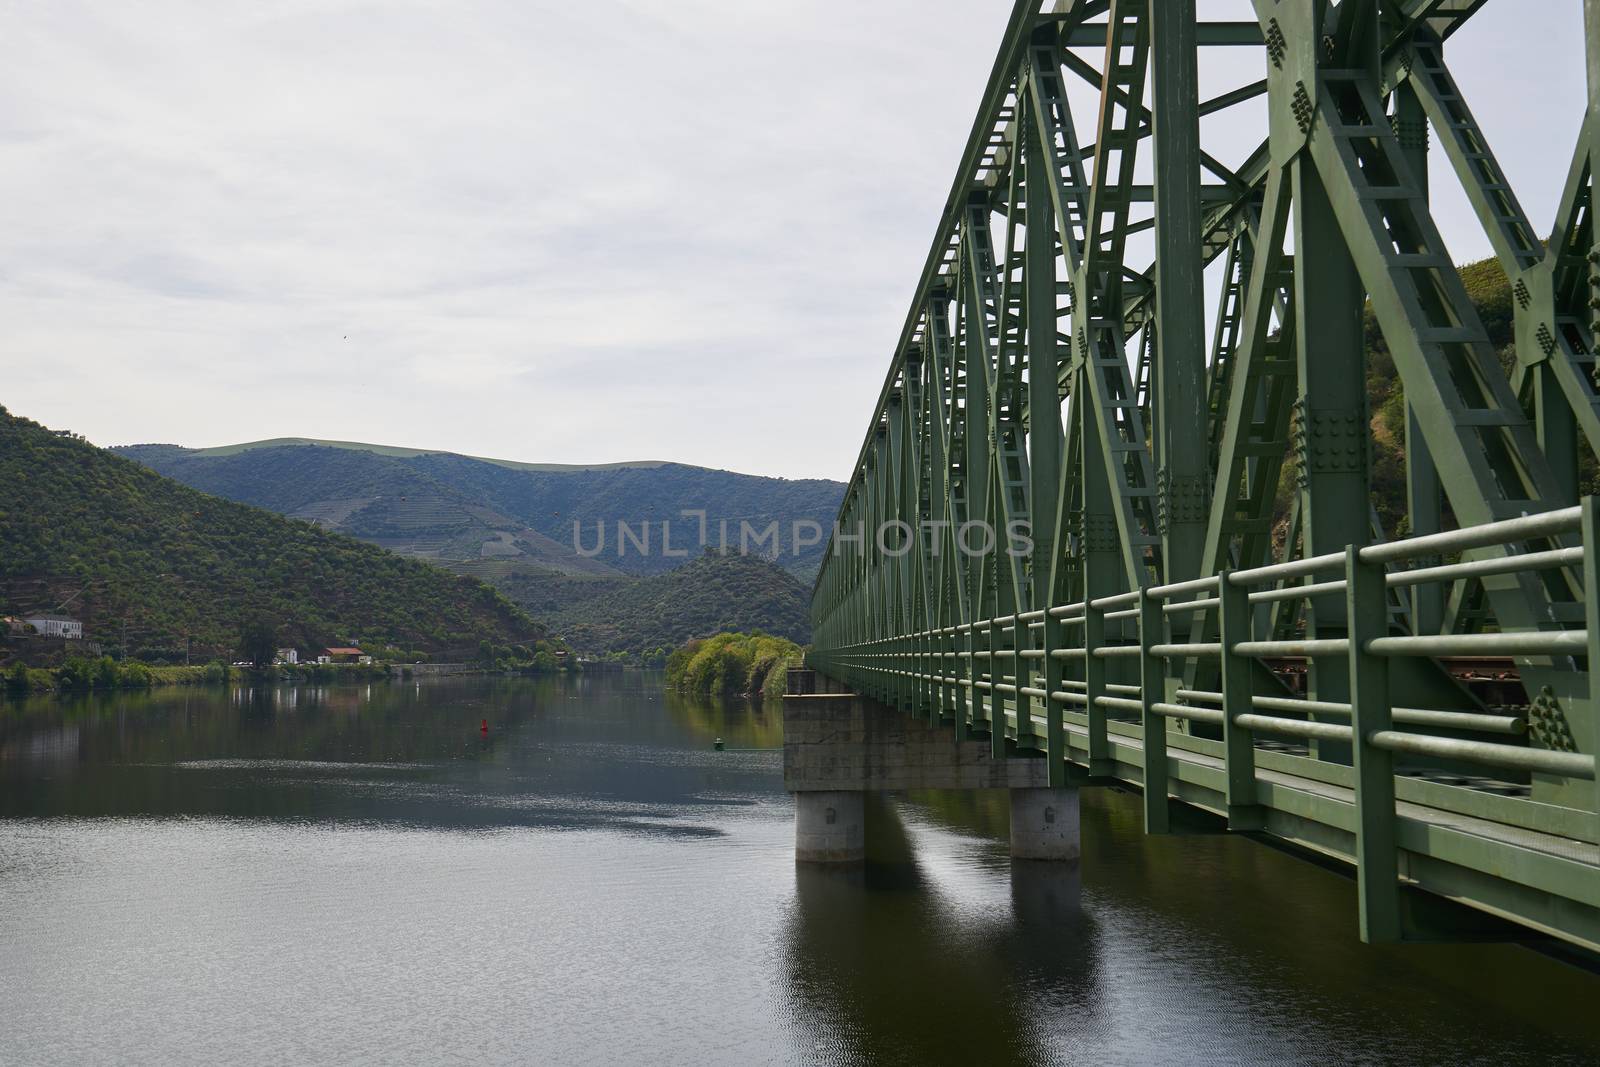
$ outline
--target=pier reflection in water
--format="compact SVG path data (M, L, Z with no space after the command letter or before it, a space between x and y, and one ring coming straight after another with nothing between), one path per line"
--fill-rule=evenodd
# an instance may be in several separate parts
M1080 950L1088 939L1077 865L1022 863L1010 870L1011 900L1004 900L990 843L965 839L954 851L919 852L897 805L878 797L867 806L869 857L860 870L797 867L795 902L787 922L789 983L796 1019L813 1048L850 1063L886 1047L910 1062L1038 1062L1058 1058L1070 1050L1054 1041L1052 1032L1068 1011L1080 1019L1094 995L1093 959ZM1004 793L977 798L1000 808L1003 843ZM974 800L972 794L949 794L957 802ZM977 845L980 856L961 855Z
M67 702L33 699L0 707L0 1062L375 1060L529 1062L1118 1062L1231 1061L1588 1062L1599 1045L1595 977L1517 947L1452 945L1368 949L1353 938L1353 888L1345 878L1240 838L1207 832L1146 839L1134 797L1099 790L1085 795L1082 867L1012 864L1006 854L1006 794L931 794L885 799L869 809L870 860L854 874L794 867L791 803L781 789L779 712L743 701L699 701L661 692L659 676L630 673L578 679L502 679L252 691L170 690Z

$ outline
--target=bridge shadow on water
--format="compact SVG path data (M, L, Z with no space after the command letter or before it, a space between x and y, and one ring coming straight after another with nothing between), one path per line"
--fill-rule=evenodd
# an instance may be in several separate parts
M1024 862L1012 866L1010 899L994 892L995 864L1007 862L990 841L957 840L963 851L978 843L978 863L930 844L926 816L908 814L894 800L872 795L867 806L868 860L856 869L797 864L795 904L785 926L785 962L797 1043L825 1062L1033 1062L1050 1059L1051 1038L1039 1021L1093 1013L1098 993L1093 924L1081 907L1078 866ZM966 812L980 825L993 818L993 797ZM944 794L941 801L957 809L970 795Z
M1185 819L1171 836L1146 837L1138 797L1112 789L1084 791L1082 865L1012 862L1006 852L1009 807L1005 793L922 793L868 803L868 861L856 871L797 866L795 900L784 926L784 968L796 1043L824 1063L1015 1062L1500 1062L1593 1063L1600 1026L1591 1007L1598 980L1519 944L1362 945L1355 933L1355 888L1350 878L1197 819Z

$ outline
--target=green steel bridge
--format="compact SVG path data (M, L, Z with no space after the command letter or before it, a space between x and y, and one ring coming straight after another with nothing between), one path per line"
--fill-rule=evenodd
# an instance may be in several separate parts
M1587 96L1577 145L1550 144L1549 165L1568 175L1553 225L1539 230L1522 209L1444 58L1485 0L1254 0L1254 21L1200 21L1196 0L1021 0L1015 5L897 344L814 591L812 668L863 696L991 745L993 756L1046 758L1051 785L1130 783L1143 791L1146 831L1161 834L1184 804L1354 869L1364 941L1463 936L1471 910L1438 906L1440 897L1591 951L1600 951L1600 706L1590 668L1600 656L1596 502L1579 491L1600 437L1594 337L1600 333L1600 244L1593 212L1600 153L1600 0L1562 0L1586 26ZM1514 293L1514 359L1496 351L1441 238L1429 202L1428 154L1444 153ZM1409 537L1386 535L1372 508L1365 315L1375 323L1405 393ZM1242 159L1201 137L1202 128L1260 140ZM1202 69L1235 70L1237 87L1201 97ZM1462 682L1474 665L1502 677L1499 695Z

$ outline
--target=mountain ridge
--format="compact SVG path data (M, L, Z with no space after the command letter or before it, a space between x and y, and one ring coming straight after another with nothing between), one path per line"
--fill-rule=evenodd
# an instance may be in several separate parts
M449 566L500 558L532 563L566 574L653 574L672 569L702 547L733 545L776 528L783 566L802 579L814 573L823 545L794 543L799 522L829 530L843 496L844 484L822 479L780 479L663 461L651 466L517 465L446 452L385 446L350 447L262 442L203 450L156 444L121 446L112 450L200 490L323 525L397 552ZM624 543L622 522L649 547Z
M644 460L589 464L537 463L482 456L452 450L390 445L341 440L289 436L198 448L163 442L109 446L112 451L146 448L173 448L197 455L226 456L254 450L284 447L314 446L366 452L398 458L413 458L425 455L449 455L516 469L554 472L619 469L649 469L671 464L668 460Z
M0 482L9 488L0 508L0 589L6 611L47 610L66 600L94 639L116 642L145 659L226 656L236 648L241 630L256 619L272 620L284 643L307 649L351 642L429 652L472 650L485 640L498 645L543 641L547 631L488 585L262 509L204 493L124 457L0 409Z

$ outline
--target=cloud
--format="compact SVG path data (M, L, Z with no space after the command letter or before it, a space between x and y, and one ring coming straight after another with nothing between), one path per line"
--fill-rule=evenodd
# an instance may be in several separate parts
M943 0L827 0L771 5L693 0L569 4L500 0L102 4L64 1L8 5L0 23L0 346L7 407L106 443L169 439L194 446L285 435L364 439L539 461L594 462L651 457L795 476L844 476L853 461L1005 21L1005 5ZM1572 144L1581 98L1581 62L1542 64L1538 80L1494 56L1557 42L1578 57L1569 11L1497 12L1491 4L1451 46L1459 76L1541 228L1547 225L1566 160L1543 164ZM1455 205L1442 201L1457 256L1479 254ZM1527 124L1548 100L1572 99L1571 123Z

